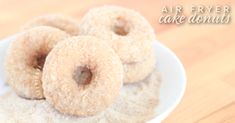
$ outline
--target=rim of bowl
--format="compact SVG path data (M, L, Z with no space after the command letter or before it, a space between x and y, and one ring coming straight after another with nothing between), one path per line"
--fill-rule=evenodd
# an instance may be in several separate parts
M160 43L158 40L154 41L154 45L158 45L156 46L160 47L166 51L164 52L167 52L175 61L178 66L178 71L181 73L182 77L181 76L182 80L181 82L182 84L181 88L182 88L178 96L178 97L173 104L166 108L163 112L159 114L158 113L156 117L155 117L149 121L148 122L148 123L152 123L161 122L170 115L171 112L175 109L182 99L184 95L186 89L186 85L187 81L186 72L183 65L180 60L177 56L171 49L167 47L164 44ZM157 106L156 108L158 108Z

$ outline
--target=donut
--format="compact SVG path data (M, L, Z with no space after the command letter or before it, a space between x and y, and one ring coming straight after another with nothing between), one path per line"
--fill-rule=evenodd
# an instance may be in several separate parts
M67 16L62 15L58 14L50 14L52 15L48 15L40 16L34 19L27 24L23 27L24 30L29 29L33 27L42 26L49 26L57 28L64 31L73 36L78 35L79 33L79 23L75 20L74 19Z
M24 32L19 34L14 40L9 47L6 59L6 63L5 63L7 78L7 82L19 96L30 99L42 99L44 98L43 94L41 77L42 73L42 71L45 59L47 55L54 46L55 45L60 41L70 36L66 33L56 28L41 26L42 27L37 27L27 30Z
M80 30L80 35L90 35L98 37L102 39L113 48L120 58L123 64L124 68L124 83L133 83L141 80L145 78L148 74L152 72L155 64L155 58L153 58L153 48L152 43L155 39L155 35L154 31L151 26L144 17L143 17L138 13L133 10L115 6L106 6L102 7L96 8L90 10L82 19L79 26Z
M79 25L81 35L92 35L100 38L107 42L113 48L120 58L123 63L133 63L142 61L145 59L147 59L146 54L150 54L152 46L151 44L155 39L155 34L153 29L146 19L137 12L133 10L116 6L104 6L102 7L94 8L87 12L81 20Z
M44 64L42 79L43 83L44 95L47 101L52 105L60 112L66 114L77 116L92 116L96 114L101 112L108 107L114 102L117 97L122 86L123 80L123 67L119 58L112 48L107 45L95 37L89 36L78 36L69 38L55 46L46 59L45 66Z
M124 72L125 72L124 75L124 83L134 83L144 79L145 78L154 70L156 61L154 52L150 52L148 55L147 53L148 59L146 59L142 61L135 63L131 63L123 64Z

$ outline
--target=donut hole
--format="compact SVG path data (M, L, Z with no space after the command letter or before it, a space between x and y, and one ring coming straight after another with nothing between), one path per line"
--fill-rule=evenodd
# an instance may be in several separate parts
M78 85L88 85L90 82L92 78L92 72L86 67L79 67L81 66L77 67L78 68L74 71L73 78L76 82Z
M128 34L130 30L130 24L129 23L125 18L121 17L117 17L114 23L113 29L114 33L121 36L125 36L128 35Z
M36 64L34 66L35 69L39 69L42 70L45 62L45 60L47 56L46 54L39 54L41 55L37 55L36 58Z

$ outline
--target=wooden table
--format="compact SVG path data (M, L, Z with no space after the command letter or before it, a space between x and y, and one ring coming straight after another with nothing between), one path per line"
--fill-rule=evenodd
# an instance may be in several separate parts
M0 38L3 38L13 34L19 31L21 26L34 17L40 15L51 13L60 13L72 16L79 20L86 11L90 8L98 5L109 4L113 4L120 5L138 10L141 13L148 19L155 29L157 33L157 38L163 43L173 50L179 57L182 61L186 69L188 81L186 92L182 101L178 107L174 111L164 122L167 123L192 123L196 122L203 123L235 123L235 25L234 21L226 25L190 25L186 24L178 26L174 25L162 25L158 24L158 18L160 15L160 7L164 5L174 5L179 4L186 7L192 4L196 5L198 4L213 5L222 4L228 4L235 8L235 0L229 0L222 1L218 0L202 0L197 2L193 1L182 0L178 2L174 0L160 1L151 0L149 1L131 1L125 2L126 0L109 0L94 1L88 0L84 1L80 0L65 1L49 0L42 0L38 1L28 0L0 0ZM235 10L232 16L235 17Z

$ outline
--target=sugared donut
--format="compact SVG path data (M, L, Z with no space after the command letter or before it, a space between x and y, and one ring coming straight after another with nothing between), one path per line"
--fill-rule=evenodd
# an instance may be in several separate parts
M135 63L131 63L123 64L124 72L125 72L124 75L124 83L132 83L137 82L144 79L147 76L152 72L155 67L156 60L154 52L151 52L145 56L149 56L147 57L149 58L142 61Z
M17 35L16 39L12 42L8 51L7 57L6 60L6 70L8 82L9 84L13 89L19 96L31 99L40 99L44 98L43 94L41 78L44 61L46 57L49 52L54 46L56 44L60 41L69 36L67 33L56 28L42 26L40 27L36 27L28 30L18 35Z
M133 10L116 6L105 6L92 9L84 16L80 22L80 34L85 35L92 35L100 38L109 43L118 55L123 63L129 63L138 62L142 61L147 58L146 55L150 53L152 47L151 42L155 40L155 34L153 29L146 19L137 12Z
M59 111L63 113L78 116L90 116L99 113L105 109L113 103L117 97L122 86L123 80L123 68L120 60L116 53L113 50L113 49L99 39L89 36L80 36L76 37L73 37L59 43L49 54L47 58L44 66L42 79L43 83L44 94L47 101L51 104Z
M66 32L69 34L75 36L73 35L78 35L79 33L79 23L77 21L70 17L58 14L51 14L53 15L48 15L40 16L34 19L24 26L24 29L27 29L38 26L49 26L57 28Z

